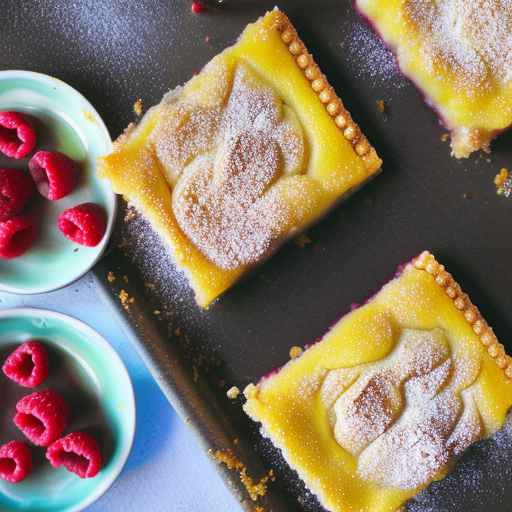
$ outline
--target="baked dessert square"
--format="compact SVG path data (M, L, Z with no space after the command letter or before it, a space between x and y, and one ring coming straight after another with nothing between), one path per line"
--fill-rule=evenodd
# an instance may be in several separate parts
M268 436L327 510L338 512L394 512L431 482L443 478L461 453L473 443L492 434L502 427L512 402L512 361L478 310L444 267L427 251L400 270L398 275L366 303L343 317L324 337L278 371L245 389L245 411L255 421L260 423L263 435Z
M356 0L356 6L370 22L386 43L395 53L402 72L412 80L424 94L428 103L438 112L442 121L451 132L452 154L458 158L467 157L473 152L481 149L489 152L491 140L512 124L512 2L500 0Z
M236 44L215 57L202 71L183 86L168 93L159 104L148 111L138 125L130 126L115 143L113 152L99 161L99 173L110 180L115 191L121 194L147 218L169 247L177 266L185 271L199 305L206 307L248 270L263 261L280 245L323 215L341 199L362 185L380 169L381 161L345 108L284 14L276 8L246 28Z

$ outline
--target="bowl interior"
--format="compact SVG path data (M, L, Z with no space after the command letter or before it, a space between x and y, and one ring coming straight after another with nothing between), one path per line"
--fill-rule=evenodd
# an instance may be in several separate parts
M5 511L29 510L33 512L68 511L80 510L103 494L120 472L129 453L134 435L135 413L132 386L122 362L107 342L91 329L80 322L65 316L41 310L19 309L0 312L0 365L15 347L28 339L37 339L43 342L49 353L50 377L38 390L50 387L60 392L69 404L71 411L71 420L66 432L84 430L94 435L99 440L104 460L103 470L94 478L82 479L64 469L53 469L46 460L44 449L30 445L34 463L34 471L22 482L14 485L0 480L0 510ZM12 423L16 401L36 390L23 388L0 374L0 394L3 398L0 416L0 445L14 439L24 441L24 436Z
M79 163L80 172L79 185L69 196L57 201L50 201L43 198L36 192L31 208L39 224L40 232L34 246L21 257L11 260L0 260L0 289L17 293L39 293L59 288L73 281L90 269L100 256L106 246L113 222L115 210L115 196L107 183L96 176L95 167L96 158L110 151L111 139L103 122L95 110L81 94L60 80L36 73L20 71L1 71L0 76L0 110L14 110L30 114L35 120L37 136L37 149L61 151ZM57 226L58 215L65 209L89 201L101 204L109 218L107 232L98 247L90 248L75 244L63 236ZM0 167L14 167L28 170L28 158L19 161L0 156Z

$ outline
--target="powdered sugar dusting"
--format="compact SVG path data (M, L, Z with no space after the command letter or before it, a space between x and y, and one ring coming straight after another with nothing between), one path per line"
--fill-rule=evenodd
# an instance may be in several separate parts
M407 84L407 80L400 72L396 59L391 50L387 48L382 40L367 26L361 23L356 23L351 29L350 36L344 46L350 61L353 65L351 72L357 78L369 81L374 86L382 86L390 83L395 88L402 88Z
M294 113L279 100L271 89L258 80L244 64L237 65L233 78L220 62L213 61L205 71L215 77L214 88L208 97L185 95L183 102L179 96L169 98L161 123L153 135L158 158L165 168L169 179L175 186L173 192L173 208L177 222L197 248L219 267L229 269L256 263L272 250L275 244L286 232L291 216L285 202L271 186L282 176L303 172L305 151L302 129Z
M423 51L425 62L434 72L436 63L443 62L455 70L465 86L475 86L491 85L495 79L504 84L512 80L512 0L437 0L409 0L405 3L404 11L411 21L416 24L425 40Z
M512 417L510 414L503 429L490 438L480 442L473 446L464 453L453 470L441 481L432 483L429 487L410 501L406 509L410 512L420 512L491 511L504 511L509 510L509 505L512 495L510 484L512 480Z
M451 459L481 437L482 427L478 411L471 394L470 386L478 374L478 366L460 359L454 364L449 345L441 330L429 331L404 330L393 353L381 362L337 370L335 378L325 378L321 395L325 404L327 393L340 393L332 386L335 381L343 384L341 394L335 401L330 414L335 438L340 445L358 460L358 475L364 479L386 487L413 489L430 482ZM461 396L459 388L466 389Z

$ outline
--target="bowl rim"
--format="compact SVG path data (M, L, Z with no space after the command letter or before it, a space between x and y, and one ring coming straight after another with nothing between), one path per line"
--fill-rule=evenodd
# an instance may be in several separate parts
M108 246L116 220L118 205L117 196L106 180L100 180L106 184L105 190L109 207L111 213L108 217L106 230L97 253L86 266L70 279L55 286L42 286L38 287L22 288L5 284L0 281L0 292L5 292L23 295L31 295L50 292L61 289L77 281L93 268L104 254ZM0 70L0 80L12 78L23 78L41 82L48 85L60 87L84 102L88 111L93 117L107 144L108 151L112 151L113 145L111 136L105 123L98 112L85 96L73 87L59 78L35 71L10 69L6 70Z
M0 321L5 318L14 316L28 317L41 316L53 318L66 323L85 334L88 339L95 343L104 351L108 354L109 359L114 361L125 378L127 384L128 384L126 396L128 414L132 419L129 425L129 436L127 442L123 445L121 454L119 460L103 483L97 487L83 500L75 506L65 509L65 512L78 512L82 511L96 501L106 493L118 478L126 463L133 447L136 429L136 404L133 386L129 373L124 363L117 352L101 334L86 323L69 315L55 311L42 308L32 307L16 307L0 310Z

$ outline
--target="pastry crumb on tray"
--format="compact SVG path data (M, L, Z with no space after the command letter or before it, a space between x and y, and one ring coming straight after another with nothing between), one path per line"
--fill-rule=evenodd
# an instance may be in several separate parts
M254 481L248 473L245 465L235 455L232 450L228 449L229 450L210 450L211 455L217 462L225 465L228 469L237 471L243 485L252 501L256 501L261 497L266 496L268 484L276 480L273 470L269 470L267 474L262 477L257 481Z
M233 386L227 390L226 395L230 400L234 400L237 399L240 394L240 390L237 386Z
M499 173L495 176L494 181L496 188L496 192L498 195L502 195L508 198L512 195L512 178L508 169L506 168L502 168Z

